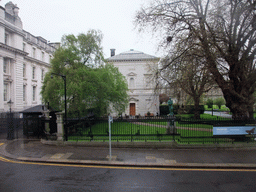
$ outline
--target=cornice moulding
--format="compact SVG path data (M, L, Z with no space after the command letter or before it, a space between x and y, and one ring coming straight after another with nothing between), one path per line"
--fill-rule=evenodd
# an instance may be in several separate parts
M14 48L10 46L3 43L0 43L0 48L2 48L16 53L20 54L24 56L28 55L28 53L16 48Z

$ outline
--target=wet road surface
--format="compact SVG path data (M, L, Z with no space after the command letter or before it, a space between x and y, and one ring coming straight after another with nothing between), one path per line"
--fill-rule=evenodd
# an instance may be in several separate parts
M37 192L44 191L48 192L71 191L152 191L198 191L241 191L256 191L256 185L255 181L256 175L256 171L236 171L232 170L226 171L189 170L165 170L146 168L148 169L136 169L127 167L119 168L110 168L96 167L92 168L79 166L55 165L36 164L26 163L3 162L3 157L0 161L0 168L1 172L0 177L0 191L10 192L14 191L25 192Z

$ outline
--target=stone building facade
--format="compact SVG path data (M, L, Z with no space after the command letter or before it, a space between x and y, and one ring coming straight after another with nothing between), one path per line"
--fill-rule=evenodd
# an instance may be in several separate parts
M126 109L125 114L132 116L138 115L145 116L148 112L152 114L150 115L155 115L159 114L159 94L155 92L154 72L158 67L159 58L146 54L142 52L131 49L130 51L125 52L115 55L115 51L113 48L111 51L111 57L106 60L110 63L113 63L114 66L118 68L120 72L124 75L127 81L129 90L128 92L129 98L129 104Z
M45 73L50 69L50 60L54 51L59 44L49 43L43 38L38 36L34 36L23 29L22 22L18 15L20 9L10 1L5 7L0 6L0 112L5 112L9 110L7 103L10 99L13 103L11 107L13 111L20 111L33 106L41 104L41 100L40 93Z

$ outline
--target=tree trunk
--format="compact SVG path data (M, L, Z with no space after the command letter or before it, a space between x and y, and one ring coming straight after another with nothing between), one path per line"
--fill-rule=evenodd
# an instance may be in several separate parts
M251 120L253 117L253 107L254 101L253 94L245 95L241 96L241 94L237 95L239 94L233 92L229 90L224 90L223 93L226 100L226 105L230 110L232 114L232 119L237 120L245 120L250 118ZM248 92L249 94L249 89Z
M200 28L202 36L201 40L202 44L202 48L204 51L207 62L207 66L209 70L213 76L216 82L222 90L224 97L226 101L226 105L232 113L232 118L236 120L243 119L247 119L253 116L252 109L253 103L254 105L253 95L255 84L255 75L251 75L256 72L252 70L245 64L239 61L238 62L238 58L233 58L238 55L237 49L229 51L224 58L227 63L229 64L230 68L228 72L229 80L226 80L225 78L218 68L218 66L216 63L216 55L211 50L209 40L205 26L205 20L200 20ZM247 61L246 59L246 63L250 62L249 56ZM250 69L252 74L247 73ZM250 66L253 68L253 65Z
M195 120L196 119L200 119L200 108L199 107L200 97L196 97L198 96L194 97L193 96L194 102L194 110L195 108L194 115Z
M206 53L206 58L208 63L208 67L216 82L222 90L224 97L226 101L226 105L230 110L232 113L232 118L236 120L241 120L251 118L253 117L252 107L254 103L253 94L255 89L254 88L254 82L244 78L242 82L241 80L242 78L237 75L234 70L229 72L230 81L226 81L224 77L217 68L217 66L215 62L215 58L210 53L208 45L206 41L203 41L203 47ZM240 71L242 74L241 70Z

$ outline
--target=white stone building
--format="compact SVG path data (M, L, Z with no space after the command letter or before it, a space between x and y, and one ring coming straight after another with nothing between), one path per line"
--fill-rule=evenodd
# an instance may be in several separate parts
M121 73L125 76L128 84L129 92L128 90L129 100L129 105L126 109L125 114L132 116L139 115L143 116L149 112L153 115L159 114L159 94L155 92L154 87L155 89L155 83L153 73L158 67L159 58L146 54L142 52L136 51L132 49L129 51L115 55L115 50L111 48L111 57L106 60L110 63L113 63L114 66L118 68Z
M7 103L11 98L13 111L20 111L33 106L41 104L41 98L40 93L43 80L45 73L50 69L50 60L55 49L58 44L54 44L48 43L43 37L36 37L23 30L22 22L18 15L19 8L11 2L8 2L5 7L0 6L0 112L4 112L9 110Z

